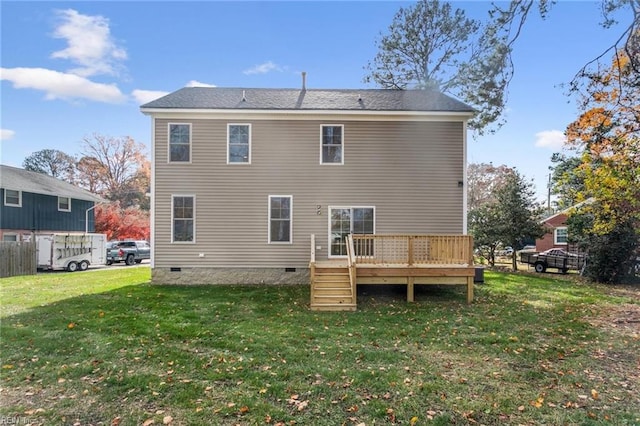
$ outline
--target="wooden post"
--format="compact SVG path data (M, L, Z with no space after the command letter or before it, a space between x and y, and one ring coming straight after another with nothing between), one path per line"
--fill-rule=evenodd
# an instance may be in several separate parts
M473 276L469 276L468 278L467 276L467 302L470 303L473 301L474 293L474 278Z
M407 277L407 301L410 302L414 302L414 277L409 276L411 277Z

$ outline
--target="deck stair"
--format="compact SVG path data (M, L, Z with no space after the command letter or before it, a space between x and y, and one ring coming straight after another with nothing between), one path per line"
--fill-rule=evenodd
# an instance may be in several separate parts
M351 285L349 275L349 269L345 266L339 266L335 267L316 267L311 289L311 310L336 311L352 311L356 310L356 302L354 292Z

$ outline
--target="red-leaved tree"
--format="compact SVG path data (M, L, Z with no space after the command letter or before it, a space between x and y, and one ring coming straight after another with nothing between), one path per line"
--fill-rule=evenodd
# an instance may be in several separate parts
M109 203L96 206L95 223L96 232L106 234L108 240L121 240L126 239L145 240L149 240L150 236L149 217L148 212L132 207L126 208L122 208L118 202Z

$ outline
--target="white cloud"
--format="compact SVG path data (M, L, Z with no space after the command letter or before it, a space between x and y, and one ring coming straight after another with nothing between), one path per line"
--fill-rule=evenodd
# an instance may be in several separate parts
M137 89L132 92L133 98L141 105L152 101L168 94L170 92L143 90Z
M15 134L15 131L7 129L0 129L0 140L8 140L13 138Z
M46 92L46 99L50 100L57 99L64 99L68 100L77 99L84 99L101 102L110 103L123 103L127 98L121 92L115 84L108 84L96 83L80 76L41 68L0 68L0 80L7 80L12 82L14 88L21 89L34 89Z
M119 47L111 36L108 19L98 15L97 16L83 15L72 9L57 11L61 23L55 28L53 35L56 38L65 39L68 44L66 48L52 53L51 58L57 58L66 59L80 66L68 72L84 77L101 74L116 75L118 70L122 66L121 62L127 58L127 53L123 48Z
M246 75L260 74L264 74L268 73L272 71L277 71L282 72L284 69L271 61L267 61L267 62L257 65L242 72Z
M563 132L559 130L549 130L536 133L536 137L535 146L542 148L547 148L551 150L558 150L562 148L566 140L566 138Z
M217 87L216 85L204 83L200 82L196 80L191 80L184 86L187 87Z

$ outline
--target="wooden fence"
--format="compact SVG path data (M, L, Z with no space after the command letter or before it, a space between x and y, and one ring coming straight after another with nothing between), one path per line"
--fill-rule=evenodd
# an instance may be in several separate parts
M23 275L33 275L37 273L36 242L0 242L0 278Z

